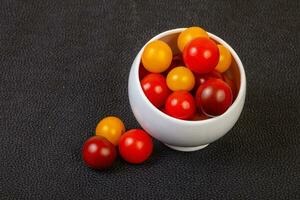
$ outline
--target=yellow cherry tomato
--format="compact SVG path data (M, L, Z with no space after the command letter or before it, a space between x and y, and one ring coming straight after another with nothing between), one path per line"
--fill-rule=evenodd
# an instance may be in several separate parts
M176 67L169 72L166 79L167 85L168 86L170 90L175 91L183 90L188 91L192 90L195 84L195 79L194 75L191 70L186 67L182 66L178 66L180 67Z
M215 70L216 70L221 73L225 72L230 66L232 61L232 57L230 52L227 48L222 45L217 45L219 50L219 61L216 67L215 66Z
M112 144L117 145L121 136L125 131L125 127L122 121L118 118L113 116L110 116L103 119L97 124L96 129L96 135L101 136L102 136L111 142Z
M209 38L209 36L207 32L203 29L199 27L191 27L189 28L188 28L182 32L180 34L177 40L177 44L180 51L182 52L185 46L192 40L196 38L201 37Z
M160 40L156 40L156 41L151 42L146 46L142 55L142 62L144 66L149 72L156 73L160 73L166 70L170 65L172 60L173 54L172 56L172 51L168 44Z

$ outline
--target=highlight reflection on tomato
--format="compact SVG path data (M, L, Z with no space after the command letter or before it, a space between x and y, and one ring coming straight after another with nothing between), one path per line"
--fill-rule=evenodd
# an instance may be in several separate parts
M214 70L214 69L218 63L219 59L219 50L215 42L210 39L206 38L199 38L192 40L184 49L183 54L183 58L186 66L190 68L193 72L202 74L204 73L208 73Z
M106 139L104 137L98 136L94 136L90 138L89 138L84 144L82 151L82 156L85 163L88 166L95 169L103 169L107 168L111 166L115 160L117 155L116 151L115 146Z
M120 137L125 132L125 128L124 124L120 118L113 116L108 116L103 119L97 124L95 132L96 132L96 135L101 136L105 138L111 142L112 144L117 145Z
M183 90L188 91L192 90L194 87L195 83L195 79L194 75L191 70L183 66L178 66L173 69L168 73L166 81L168 86L170 90L175 91Z
M212 79L207 81L198 88L196 95L196 102L197 106L200 110L201 111L209 116L217 116L222 114L229 108L232 103L233 98L231 88L223 81L219 79Z
M142 55L142 61L143 65L149 72L156 73L160 73L166 70L170 66L172 59L172 51L168 44L160 40L156 40L156 41L151 42L146 46Z
M196 109L195 102L193 97L189 92L185 91L176 91L171 94L166 101L165 107L166 111L167 114L173 117L180 119L186 120L190 119L194 116Z
M146 77L145 76L141 82L142 89L149 100L154 106L159 107L163 106L168 96L171 92L168 87L166 83L165 77L159 74L150 73L152 74L148 74Z
M122 158L126 161L133 164L138 164L143 162L149 158L153 150L153 143L152 139L149 135L149 134L144 131L140 129L132 129L123 134L120 140L119 145L119 152Z
M190 27L188 28L179 34L177 42L178 47L181 52L183 51L186 45L194 39L201 37L209 38L209 36L207 32L203 29L199 27Z

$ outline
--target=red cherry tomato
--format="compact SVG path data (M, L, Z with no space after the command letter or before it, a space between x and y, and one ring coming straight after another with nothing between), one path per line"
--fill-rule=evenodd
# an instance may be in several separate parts
M233 100L237 97L238 91L238 90L233 79L229 77L225 72L223 75L223 77L224 81L230 86L233 96Z
M160 111L166 114L166 112L165 107L161 107L163 108L160 108Z
M141 82L142 87L145 94L149 100L154 106L159 107L163 106L168 96L171 92L168 87L165 79L162 75L158 74L150 73L152 74L148 74L146 77L145 76Z
M219 59L219 50L215 42L210 39L201 37L202 38L197 38L188 43L184 49L183 54L183 58L186 65L188 67L193 71L197 73L207 73L211 72L215 68L218 63Z
M197 106L200 110L201 111L209 116L217 116L222 114L229 108L232 103L232 99L233 99L231 90L227 83L219 79L211 79L202 84L197 91L196 96L196 102Z
M194 116L196 109L195 102L193 97L189 92L183 91L176 91L171 94L166 101L165 107L166 111L167 114L171 116L176 118L185 120L190 119Z
M123 134L120 139L119 144L119 152L122 158L126 161L133 164L138 164L143 162L148 159L152 152L153 148L153 144L152 139L145 131L138 129L132 129Z
M116 158L117 153L116 152L115 146L106 139L104 137L98 136L94 136L90 138L84 143L84 145L82 151L82 156L85 163L88 166L95 169L104 169L110 167L113 163Z
M206 74L195 74L195 87L197 90L199 86L203 84L208 80L213 79L219 79L223 80L223 79L222 75L218 72L214 70L214 71L211 72Z
M149 75L149 73L144 67L142 63L140 63L139 72L139 77L141 81L148 73Z

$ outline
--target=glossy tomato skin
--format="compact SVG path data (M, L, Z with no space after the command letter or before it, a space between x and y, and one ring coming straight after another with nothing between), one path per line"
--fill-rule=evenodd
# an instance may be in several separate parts
M156 40L147 44L144 49L142 56L142 63L146 70L153 73L159 73L163 72L168 69L171 63L172 59L173 56L172 51L168 44L160 40Z
M189 91L193 89L195 84L195 79L194 75L191 70L183 66L179 66L174 68L168 73L166 80L168 88L173 91L177 91L182 90Z
M209 119L210 117L200 112L198 114L197 112L191 120L194 121L199 121Z
M175 118L186 120L193 118L194 115L196 110L195 102L193 97L189 92L185 91L176 91L171 94L166 101L165 108L167 114Z
M139 164L143 162L149 158L153 150L153 142L151 137L144 131L140 129L132 129L123 134L120 140L119 145L119 152L122 158L126 161L133 164Z
M222 73L228 70L232 62L232 57L230 52L227 48L222 45L217 45L219 50L219 60L217 65L215 69L216 70L220 72L221 73Z
M203 84L208 80L213 79L219 79L223 80L223 75L218 72L214 70L213 71L205 74L199 74L195 73L195 86L194 88L198 89L199 86Z
M105 138L112 143L112 144L117 145L119 140L121 136L125 131L125 127L124 124L120 118L113 116L109 116L104 118L97 124L95 132L96 132L96 135L101 136Z
M190 68L193 72L202 74L204 73L208 73L214 70L214 69L218 63L219 59L219 50L215 42L210 39L206 38L196 38L186 45L186 46L183 51L183 58L186 65L186 66Z
M82 153L82 157L86 165L91 168L96 169L105 169L113 165L114 160L115 161L117 154L115 147L115 146L106 139L104 137L98 136L93 136L86 141L83 146Z
M228 84L223 81L219 79L212 79L207 81L198 88L196 95L196 103L199 110L209 116L217 116L222 114L231 106L233 98L231 89L228 85Z
M151 73L144 77L141 83L142 88L146 96L149 100L154 106L159 107L163 106L167 98L171 92L168 87L166 83L165 77L159 74L157 74Z
M179 34L181 35L178 36L177 43L178 47L181 52L182 52L187 44L194 39L201 37L209 38L209 36L207 32L203 29L199 27L190 27L188 28Z

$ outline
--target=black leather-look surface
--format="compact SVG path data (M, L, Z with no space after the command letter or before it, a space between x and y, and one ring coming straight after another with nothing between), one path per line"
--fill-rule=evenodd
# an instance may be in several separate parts
M86 0L34 1L24 0L22 1L0 1L0 12L0 193L0 199L299 199L299 179L300 173L299 136L300 132L299 111L300 94L299 47L299 0L284 1L214 1L210 0L194 1L136 1ZM144 164L135 166L127 164L119 159L113 168L105 172L93 171L83 165L80 152L83 142L92 134L99 119L107 115L118 115L124 120L127 128L139 127L130 109L127 94L127 82L129 70L134 57L145 42L158 33L172 28L198 25L223 38L237 51L243 61L247 76L247 97L244 110L237 124L226 136L198 152L184 153L173 151L156 141L154 156Z

